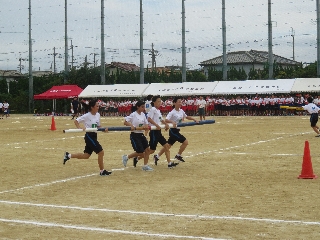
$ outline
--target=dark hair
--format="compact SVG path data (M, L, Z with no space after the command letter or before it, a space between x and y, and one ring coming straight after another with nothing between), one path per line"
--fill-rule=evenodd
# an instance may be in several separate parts
M173 99L173 103L176 103L178 99L182 99L182 97L178 96L177 96Z
M138 107L140 107L145 104L145 102L140 100L135 104L136 105L131 107L131 112L135 112L136 111Z
M146 99L149 101L153 98L153 95L148 95Z
M97 99L92 99L91 102L90 100L88 105L90 110L92 109L90 108L93 108L96 104L98 101Z
M308 103L312 103L313 102L313 98L311 96L307 98Z
M151 104L154 108L154 101L155 103L157 99L162 97L159 96L161 95L157 95L155 96L154 97L153 95Z

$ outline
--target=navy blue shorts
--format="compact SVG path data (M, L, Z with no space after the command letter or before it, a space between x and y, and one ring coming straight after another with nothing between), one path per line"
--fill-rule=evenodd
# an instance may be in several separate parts
M97 133L91 132L92 133L88 133L90 132L86 133L84 138L85 140L86 145L85 148L84 153L89 153L87 154L91 155L93 151L94 152L97 154L103 150L102 146L100 144L97 140Z
M167 142L164 136L162 135L161 130L152 130L149 132L150 142L149 140L149 145L151 150L156 150L157 145L159 142L162 146L166 144Z
M168 144L172 145L177 141L181 143L182 143L187 139L182 135L180 133L180 129L174 128L170 128L169 131L169 135Z
M148 142L144 134L142 133L137 133L131 132L130 137L131 143L133 148L135 152L140 153L141 153L145 152L145 148L146 149L149 147Z
M318 113L312 113L310 117L310 119L311 127L315 127L318 121Z

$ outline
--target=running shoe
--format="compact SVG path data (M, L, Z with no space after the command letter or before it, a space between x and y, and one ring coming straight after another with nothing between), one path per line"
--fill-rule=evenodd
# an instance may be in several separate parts
M174 167L176 167L179 163L170 162L172 163L170 164L168 164L168 168L171 169Z
M100 172L100 176L107 176L112 174L112 172L108 172L107 170L103 170L103 172Z
M70 158L68 155L70 154L67 152L66 151L64 155L63 164L65 164Z
M123 155L122 158L122 162L125 167L126 167L128 160L128 155Z
M143 165L142 170L147 171L153 171L153 169L148 165L145 166L144 167Z
M185 162L185 161L182 156L180 156L176 155L175 158L177 160L181 162Z
M138 158L136 157L134 158L133 159L133 165L135 168L138 162Z
M153 156L153 157L155 165L157 165L158 160L159 162L159 157L156 155Z

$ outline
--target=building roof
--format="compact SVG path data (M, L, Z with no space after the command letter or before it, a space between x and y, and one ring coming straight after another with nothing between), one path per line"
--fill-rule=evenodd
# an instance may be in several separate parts
M32 75L35 77L39 77L46 76L54 73L51 71L32 71ZM26 75L28 75L27 73Z
M111 62L110 64L106 64L106 68L118 68L124 71L130 72L131 71L140 71L140 67L139 67L134 64L125 63L117 62Z
M227 53L227 64L249 64L258 63L263 64L267 62L268 62L268 53L269 52L265 51L249 50L251 51L240 51ZM299 62L288 59L277 55L273 54L274 61L277 63L285 65L296 65L300 64ZM201 62L199 65L201 66L216 65L222 65L223 63L223 55L222 55L215 58Z
M18 71L14 70L0 70L0 78L3 77L19 77L23 75Z

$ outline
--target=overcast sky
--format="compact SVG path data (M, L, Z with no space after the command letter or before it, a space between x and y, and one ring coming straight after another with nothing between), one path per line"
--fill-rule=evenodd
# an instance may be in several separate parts
M292 29L294 34L295 44L295 61L310 63L316 61L316 0L273 0L272 9L273 33L273 53L289 59L293 57L293 44ZM144 48L150 50L152 42L159 54L156 60L158 66L181 66L181 33L182 25L181 20L182 0L143 0L144 22ZM222 9L222 0L186 0L186 31L187 67L191 69L198 69L200 62L222 55L222 33L221 29ZM140 42L140 4L139 0L105 0L105 35L106 63L113 61L140 64L139 50ZM56 67L58 72L64 70L64 21L65 17L64 0L31 0L32 14L33 70L49 70L53 63L53 48L56 47ZM257 50L268 51L268 0L226 0L227 45L227 52ZM72 40L74 47L74 65L78 66L83 63L86 55L89 62L93 63L94 55L100 66L100 56L101 0L68 0L68 30L69 48ZM29 0L0 0L0 70L19 70L19 58L28 59L29 54L28 39L28 31L29 25L28 14ZM148 50L144 50L144 65L151 67L151 57ZM22 64L24 68L21 72L27 72L29 64L23 59ZM69 50L69 61L71 66L71 50Z

